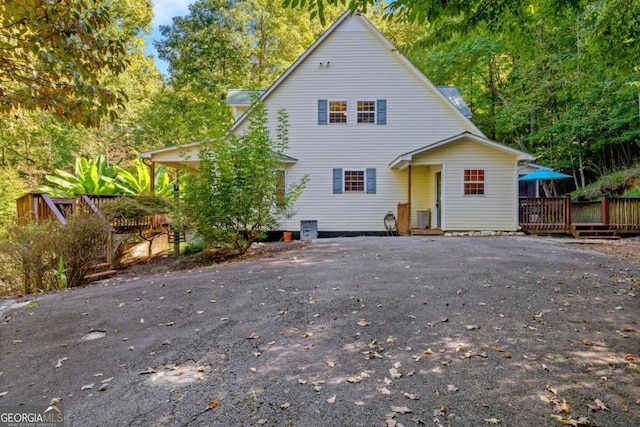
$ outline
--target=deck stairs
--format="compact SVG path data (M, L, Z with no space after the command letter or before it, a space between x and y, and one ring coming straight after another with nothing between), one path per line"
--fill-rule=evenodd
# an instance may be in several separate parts
M620 239L620 236L616 234L616 230L609 225L599 224L572 224L570 230L575 239L599 239L616 240Z
M107 262L103 263L100 263L92 266L84 277L86 283L95 281L109 278L113 276L119 272L116 270L112 269L111 264Z

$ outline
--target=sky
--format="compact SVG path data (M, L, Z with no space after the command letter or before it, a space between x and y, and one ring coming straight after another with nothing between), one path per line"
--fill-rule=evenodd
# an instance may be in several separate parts
M148 54L153 54L155 58L155 62L157 67L163 74L168 75L167 71L168 65L165 61L162 61L157 58L157 53L154 46L153 41L160 40L159 25L170 25L174 16L184 16L189 13L188 6L197 0L152 0L154 16L152 23L152 34L147 37L147 47L145 51Z

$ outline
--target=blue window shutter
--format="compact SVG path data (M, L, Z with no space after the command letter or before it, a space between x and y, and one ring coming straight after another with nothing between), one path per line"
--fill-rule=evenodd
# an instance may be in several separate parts
M342 193L343 185L343 172L341 168L334 168L333 171L333 193L335 194Z
M366 171L366 192L369 194L375 194L376 192L376 169L374 168L367 168Z
M327 125L328 123L328 101L325 99L321 99L319 100L318 101L318 125Z
M379 99L376 101L377 123L379 125L386 125L387 123L387 110L386 99Z

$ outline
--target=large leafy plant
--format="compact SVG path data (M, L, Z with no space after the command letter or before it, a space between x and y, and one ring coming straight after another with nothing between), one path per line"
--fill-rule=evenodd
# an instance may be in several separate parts
M38 190L57 197L76 197L82 194L107 195L135 195L150 191L151 182L149 169L140 159L136 159L135 172L131 172L119 166L109 166L103 156L99 155L94 159L76 158L75 174L58 169L55 171L55 175L48 175L44 178L54 186L40 185ZM163 165L155 169L155 182L154 189L156 194L160 196L169 196L173 190L173 183Z

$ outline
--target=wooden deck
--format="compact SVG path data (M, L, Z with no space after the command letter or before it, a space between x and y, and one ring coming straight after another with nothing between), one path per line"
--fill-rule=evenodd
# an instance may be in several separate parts
M53 220L65 224L68 217L78 210L95 213L105 218L100 210L100 206L109 201L119 197L126 197L128 196L105 195L82 195L76 198L60 198L52 197L45 193L34 193L26 194L17 200L17 219L18 225L25 225L31 223L40 223ZM134 220L124 219L113 220L109 222L110 231L115 234L127 234L166 227L168 221L165 215L151 215L143 218Z
M613 238L629 234L640 234L640 198L613 198L603 197L601 201L573 203L569 197L559 197L555 198L520 198L519 203L519 223L522 228L535 234L548 233L570 233L577 238Z

